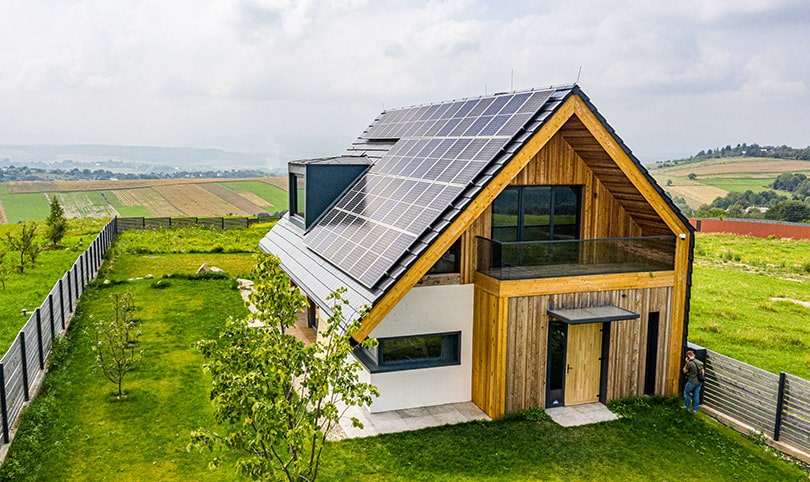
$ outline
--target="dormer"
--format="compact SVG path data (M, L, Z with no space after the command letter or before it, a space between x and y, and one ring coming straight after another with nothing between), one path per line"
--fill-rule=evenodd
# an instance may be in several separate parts
M368 168L372 162L369 158L364 156L344 156L305 160L292 161L288 164L289 180L289 218L296 225L306 231L319 220Z

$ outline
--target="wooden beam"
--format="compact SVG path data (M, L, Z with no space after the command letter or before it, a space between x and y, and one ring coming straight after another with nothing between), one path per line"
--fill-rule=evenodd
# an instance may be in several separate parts
M556 294L634 289L672 287L676 281L676 271L663 271L661 272L641 272L555 278L546 278L515 280L498 280L481 273L475 273L475 287L495 296L504 298L520 296L538 296Z

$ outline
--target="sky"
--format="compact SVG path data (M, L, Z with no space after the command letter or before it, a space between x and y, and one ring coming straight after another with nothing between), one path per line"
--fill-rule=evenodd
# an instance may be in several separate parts
M577 82L637 157L646 162L687 157L703 149L745 143L807 147L810 143L810 2L806 0L506 0L498 1L464 0L430 1L388 0L2 0L0 10L0 144L94 144L212 148L266 154L269 158L287 160L339 155L385 109Z

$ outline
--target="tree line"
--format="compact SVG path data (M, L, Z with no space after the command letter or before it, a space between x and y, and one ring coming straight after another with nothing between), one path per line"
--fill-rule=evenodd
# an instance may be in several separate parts
M104 169L94 169L96 170L74 168L69 170L61 169L50 169L22 166L12 166L0 167L0 182L15 181L83 181L112 180L174 179L179 178L250 178L267 177L269 172L253 169L212 170L202 171L185 171L138 173L127 173L115 172Z
M803 173L792 173L786 172L777 177L769 187L790 193L790 197L771 190L756 192L749 190L742 193L738 192L732 192L725 196L716 198L712 203L701 206L694 214L697 217L727 217L756 218L792 222L810 222L810 180Z

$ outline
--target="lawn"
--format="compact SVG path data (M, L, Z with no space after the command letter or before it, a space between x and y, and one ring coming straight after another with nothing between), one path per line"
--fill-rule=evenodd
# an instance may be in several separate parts
M209 252L221 243L214 236L258 237L261 232L155 231L129 231L115 243L116 260L106 263L101 276L111 283L94 282L85 293L69 331L69 344L60 346L54 356L54 369L47 378L43 392L26 415L0 475L0 480L97 480L102 473L105 480L237 480L227 455L221 468L211 471L207 466L213 454L185 451L192 428L214 425L208 397L210 379L201 371L202 358L192 347L196 340L216 337L226 318L247 313L231 279L196 279L191 275L201 263L214 264L234 274L247 271L250 253ZM492 423L481 422L330 443L326 449L320 474L322 480L671 480L695 478L697 464L700 476L707 480L806 480L806 473L703 415L693 415L681 409L679 399L639 399L611 404L624 417L618 421L573 428L560 428L538 410ZM103 319L111 311L110 294L133 291L142 334L143 363L123 384L129 395L123 402L110 397L115 388L94 367L89 328L92 319ZM158 278L171 273L184 274L163 279L159 290L154 279L131 279L151 274Z
M689 331L689 340L723 354L774 373L783 371L810 380L810 310L810 241L756 238L719 234L698 233L696 243Z
M21 315L24 308L29 312L41 305L52 288L96 237L108 220L103 219L83 220L68 220L68 232L57 249L49 248L41 252L34 267L26 269L23 275L11 270L5 281L5 290L0 284L0 354L5 352L29 317ZM6 233L16 233L21 229L20 225L0 225L0 240L5 240ZM10 263L10 257L16 254L12 252L6 256L5 263ZM39 223L38 232L44 231L44 223ZM0 249L4 248L0 241Z

